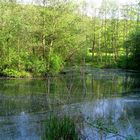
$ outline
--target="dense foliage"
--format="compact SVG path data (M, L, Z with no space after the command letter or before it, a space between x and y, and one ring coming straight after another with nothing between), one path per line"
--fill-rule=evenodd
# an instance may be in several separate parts
M137 69L139 66L139 44L140 46L139 37L140 34L138 30L140 24L139 21L139 5L130 6L126 6L122 9L120 15L120 9L116 5L112 5L112 3L103 3L99 9L92 9L92 14L88 15L85 12L86 3L77 4L70 1L58 1L54 0L52 1L44 1L35 5L23 4L19 4L14 1L10 2L1 2L0 5L0 74L5 76L22 77L35 75L36 76L42 76L51 73L59 73L67 65L83 65L83 61L90 64L101 67L119 67Z
M128 41L127 39L124 43L124 46L128 47L129 51L129 55L126 60L126 68L138 70L140 70L140 29L138 29L133 33L132 33L128 39Z

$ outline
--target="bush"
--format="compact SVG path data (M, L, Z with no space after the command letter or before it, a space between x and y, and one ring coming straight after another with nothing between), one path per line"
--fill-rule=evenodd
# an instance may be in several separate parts
M50 56L50 63L49 72L54 73L58 73L61 69L63 64L63 60L62 59L59 55L53 54Z
M33 68L33 73L36 75L44 75L46 72L46 65L45 61L37 59L35 59L33 63L33 67L32 70Z
M24 71L18 71L14 69L10 69L6 68L8 69L3 70L2 74L5 76L18 78L19 77L30 77L30 74Z
M73 120L68 117L61 118L57 117L50 117L47 121L45 127L45 135L43 139L44 140L77 140L79 139L78 134L78 132L76 130L76 126Z

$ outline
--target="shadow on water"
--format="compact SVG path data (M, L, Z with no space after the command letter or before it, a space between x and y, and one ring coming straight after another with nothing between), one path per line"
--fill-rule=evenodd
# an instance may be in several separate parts
M0 82L0 140L41 140L41 136L43 132L43 124L46 119L51 112L70 115L74 118L78 118L79 122L77 123L83 123L80 128L82 133L86 136L87 139L108 139L112 140L117 139L117 136L113 136L112 134L106 134L102 133L95 128L92 128L86 124L87 118L91 118L93 122L94 121L101 119L109 125L113 124L119 131L119 133L125 136L130 134L135 135L140 138L140 95L140 90L139 86L140 82L140 76L138 73L126 72L120 70L106 69L93 69L88 68L77 71L69 71L65 74L62 74L55 77L49 77L46 79L23 79L9 80L1 79Z

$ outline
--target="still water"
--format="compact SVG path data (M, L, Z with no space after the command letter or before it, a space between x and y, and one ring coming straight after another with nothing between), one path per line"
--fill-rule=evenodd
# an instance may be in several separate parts
M56 76L51 76L44 79L0 79L0 140L42 140L43 131L43 125L50 113L54 113L62 115L69 115L74 118L78 119L78 121L81 133L84 137L85 140L121 140L125 139L127 135L132 135L140 139L140 74L132 72L126 72L121 70L105 69L97 69L85 68L77 72L76 70L67 71L67 73ZM90 120L94 122L100 119L100 120L104 121L106 125L112 126L119 132L119 136L111 133L107 134L102 132L96 128L92 127L86 123Z

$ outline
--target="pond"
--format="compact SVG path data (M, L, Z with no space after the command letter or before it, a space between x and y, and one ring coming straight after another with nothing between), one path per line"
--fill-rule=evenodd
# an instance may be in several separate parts
M95 69L88 67L86 68L82 68L78 71L74 70L67 70L66 73L55 76L49 76L44 79L0 79L0 140L41 140L43 133L43 125L50 113L56 113L62 115L69 115L74 118L77 118L80 125L81 134L83 134L86 140L104 140L109 139L107 140L125 139L127 135L132 135L140 139L140 74L138 73L122 71L123 70L105 69ZM109 134L103 133L96 128L93 128L85 122L89 121L89 120L94 122L100 120L104 121L107 125L115 127L119 133L119 135L117 135L110 133Z

